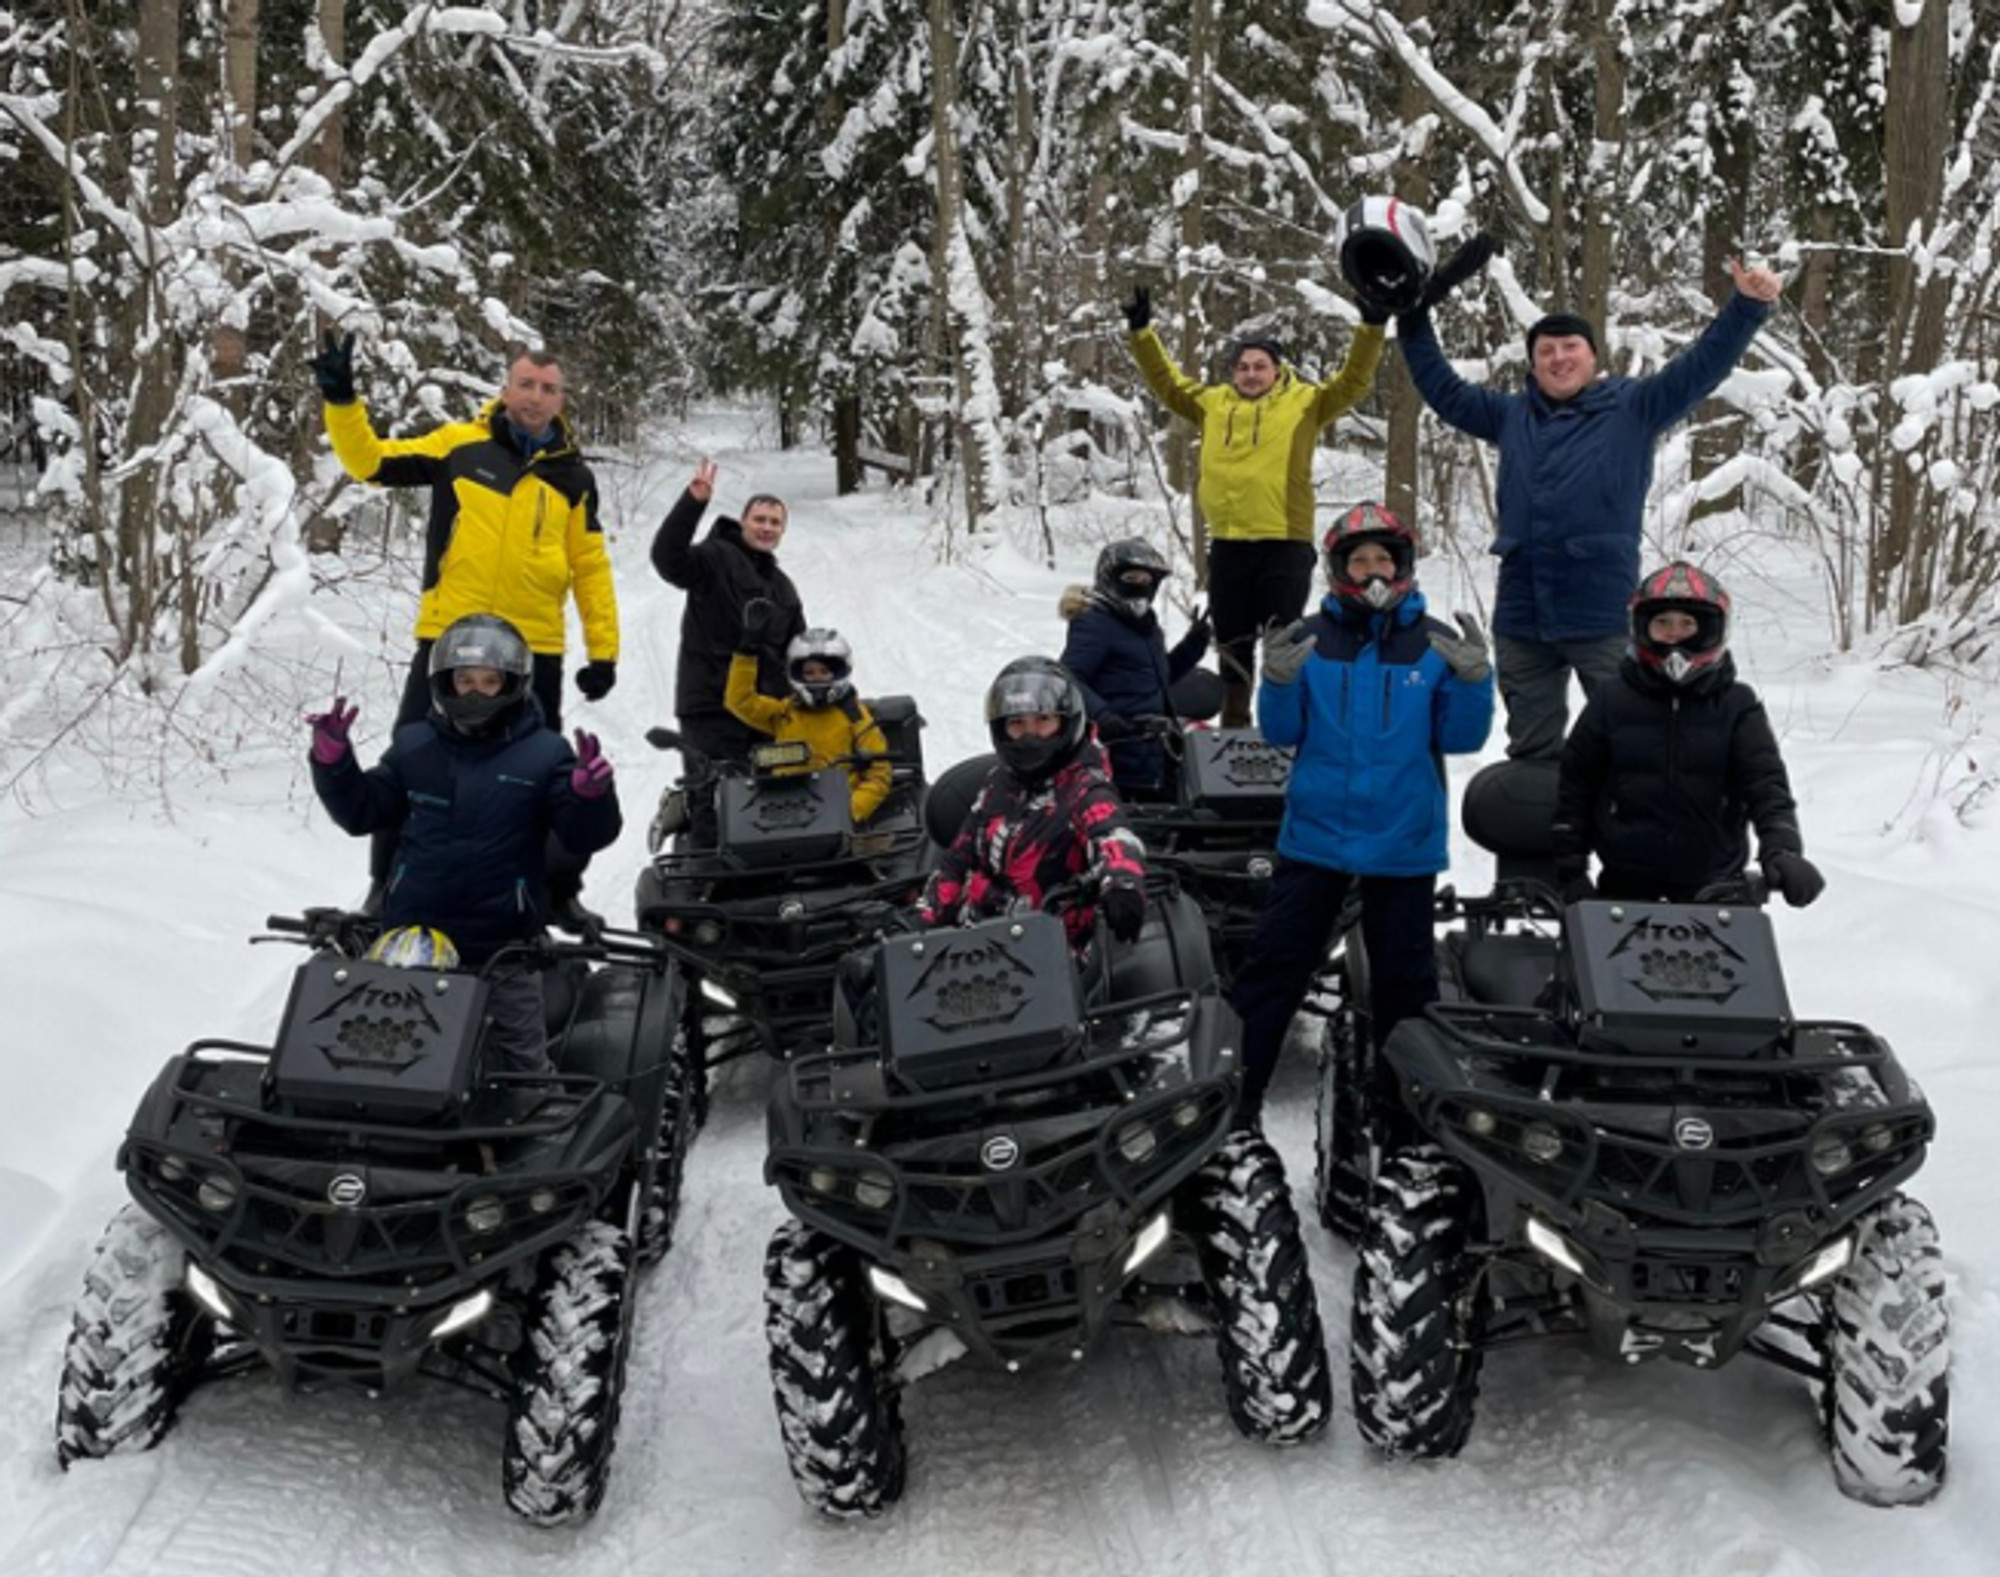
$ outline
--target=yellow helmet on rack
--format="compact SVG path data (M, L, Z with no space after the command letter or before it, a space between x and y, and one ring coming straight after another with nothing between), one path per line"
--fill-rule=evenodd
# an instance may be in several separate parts
M440 930L428 926L406 925L389 929L377 937L364 955L367 960L396 967L413 969L448 970L458 967L460 960L459 952L450 937Z

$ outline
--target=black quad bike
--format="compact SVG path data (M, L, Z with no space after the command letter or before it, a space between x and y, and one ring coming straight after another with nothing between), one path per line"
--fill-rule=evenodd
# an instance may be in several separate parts
M1691 904L1586 901L1561 908L1559 930L1538 940L1544 968L1530 966L1531 937L1479 913L1455 940L1450 998L1394 1030L1382 1053L1418 1133L1382 1158L1362 1231L1353 1302L1351 1377L1356 1420L1365 1438L1391 1455L1451 1456L1470 1434L1484 1352L1543 1335L1576 1335L1624 1363L1660 1358L1711 1369L1746 1351L1806 1377L1815 1389L1838 1488L1854 1499L1882 1506L1921 1504L1941 1490L1947 1466L1949 1314L1937 1232L1927 1209L1901 1189L1921 1165L1935 1128L1932 1112L1884 1039L1857 1023L1794 1017L1767 917L1735 895ZM1517 913L1554 906L1548 893Z
M1202 915L1184 894L1157 900L1136 943L1119 948L1100 930L1081 966L1073 957L1062 921L1046 911L886 939L865 956L873 987L857 997L843 989L833 1050L793 1060L772 1099L767 1174L796 1218L775 1232L767 1257L766 1328L779 1424L795 1482L807 1504L834 1517L877 1516L903 1493L906 1461L898 1394L907 1381L967 1352L1012 1372L1041 1357L1078 1361L1107 1324L1213 1325L1231 1418L1247 1436L1281 1446L1315 1437L1330 1419L1331 1391L1320 1321L1295 1211L1277 1154L1258 1134L1233 1130L1240 1025L1217 991Z
M341 1384L382 1393L425 1373L467 1384L506 1403L501 1482L508 1505L528 1521L549 1526L588 1518L603 1496L618 1420L636 1273L669 1244L692 1123L676 1041L683 979L652 940L608 932L593 944L534 943L548 972L553 1074L486 1072L480 1056L487 986L477 975L392 967L362 958L376 922L325 908L268 924L313 948L297 972L274 1046L199 1040L165 1066L139 1106L118 1157L133 1198L112 1220L90 1261L65 1352L55 1429L60 1463L152 1448L165 1436L193 1385L264 1364L290 1388Z
M852 824L847 759L808 773L798 769L810 754L802 743L760 745L744 768L725 767L701 784L666 789L653 840L653 860L639 875L635 897L638 927L663 940L689 973L687 1036L698 1069L759 1052L782 1058L802 1044L826 1045L833 978L839 959L877 927L884 912L914 902L928 869L923 817L926 794L920 734L924 722L910 698L891 696L867 702L890 746L892 786L888 797L863 828ZM697 837L682 806L687 794L713 794L714 838ZM655 730L648 737L665 749L679 742L669 730Z

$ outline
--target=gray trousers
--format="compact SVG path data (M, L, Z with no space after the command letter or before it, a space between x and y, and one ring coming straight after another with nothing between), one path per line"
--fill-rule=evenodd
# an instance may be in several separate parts
M1600 683L1615 681L1629 641L1623 634L1576 641L1544 642L1501 635L1496 636L1498 686L1506 708L1507 753L1510 758L1560 758L1568 727L1568 679L1573 670L1588 698Z
M553 1070L547 1052L546 1011L541 970L503 962L484 975L488 987L485 1065L490 1072L545 1073Z

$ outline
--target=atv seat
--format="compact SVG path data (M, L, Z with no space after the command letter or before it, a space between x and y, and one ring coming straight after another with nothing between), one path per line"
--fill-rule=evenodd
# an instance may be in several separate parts
M921 733L926 724L913 697L905 695L889 695L867 700L865 703L884 736L892 759L892 773L896 781L922 777L924 768Z
M1551 939L1533 934L1486 933L1477 935L1452 934L1445 939L1456 965L1456 972L1470 1000L1489 1005L1534 1007L1540 1003L1554 974L1555 950Z
M1510 759L1481 768L1466 786L1460 811L1465 829L1473 841L1496 857L1496 884L1526 880L1554 887L1554 832L1559 764L1549 759Z

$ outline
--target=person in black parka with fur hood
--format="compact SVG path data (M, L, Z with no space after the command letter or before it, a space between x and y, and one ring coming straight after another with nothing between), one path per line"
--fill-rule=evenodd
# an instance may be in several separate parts
M1143 736L1136 724L1142 718L1175 716L1170 687L1195 667L1209 646L1209 620L1199 613L1187 634L1169 651L1152 603L1160 584L1170 572L1163 556L1145 540L1134 538L1109 543L1099 554L1092 588L1072 586L1064 594L1058 609L1070 626L1061 661L1080 684L1100 742L1107 746L1114 780L1121 792L1159 789L1165 780L1166 753L1159 741Z
M1567 902L1591 896L1689 903L1703 888L1742 876L1748 861L1748 828L1756 827L1759 858L1769 884L1796 908L1819 897L1825 880L1802 853L1802 837L1787 772L1765 710L1750 687L1738 681L1726 646L1730 601L1716 579L1691 565L1676 562L1646 577L1630 601L1631 650L1622 663L1618 682L1599 686L1567 739L1561 766L1555 832L1557 878ZM1594 851L1603 869L1594 887L1588 876L1588 856Z
M744 608L756 598L770 602L776 611L759 627L757 693L781 699L789 694L785 655L788 644L806 628L800 594L777 562L776 549L787 527L787 506L771 495L755 495L745 503L742 520L720 517L699 544L693 539L713 492L717 466L705 459L658 529L650 551L654 567L664 580L686 591L677 664L675 710L684 745L709 758L741 760L766 737L730 713L726 705L727 674L744 632Z

